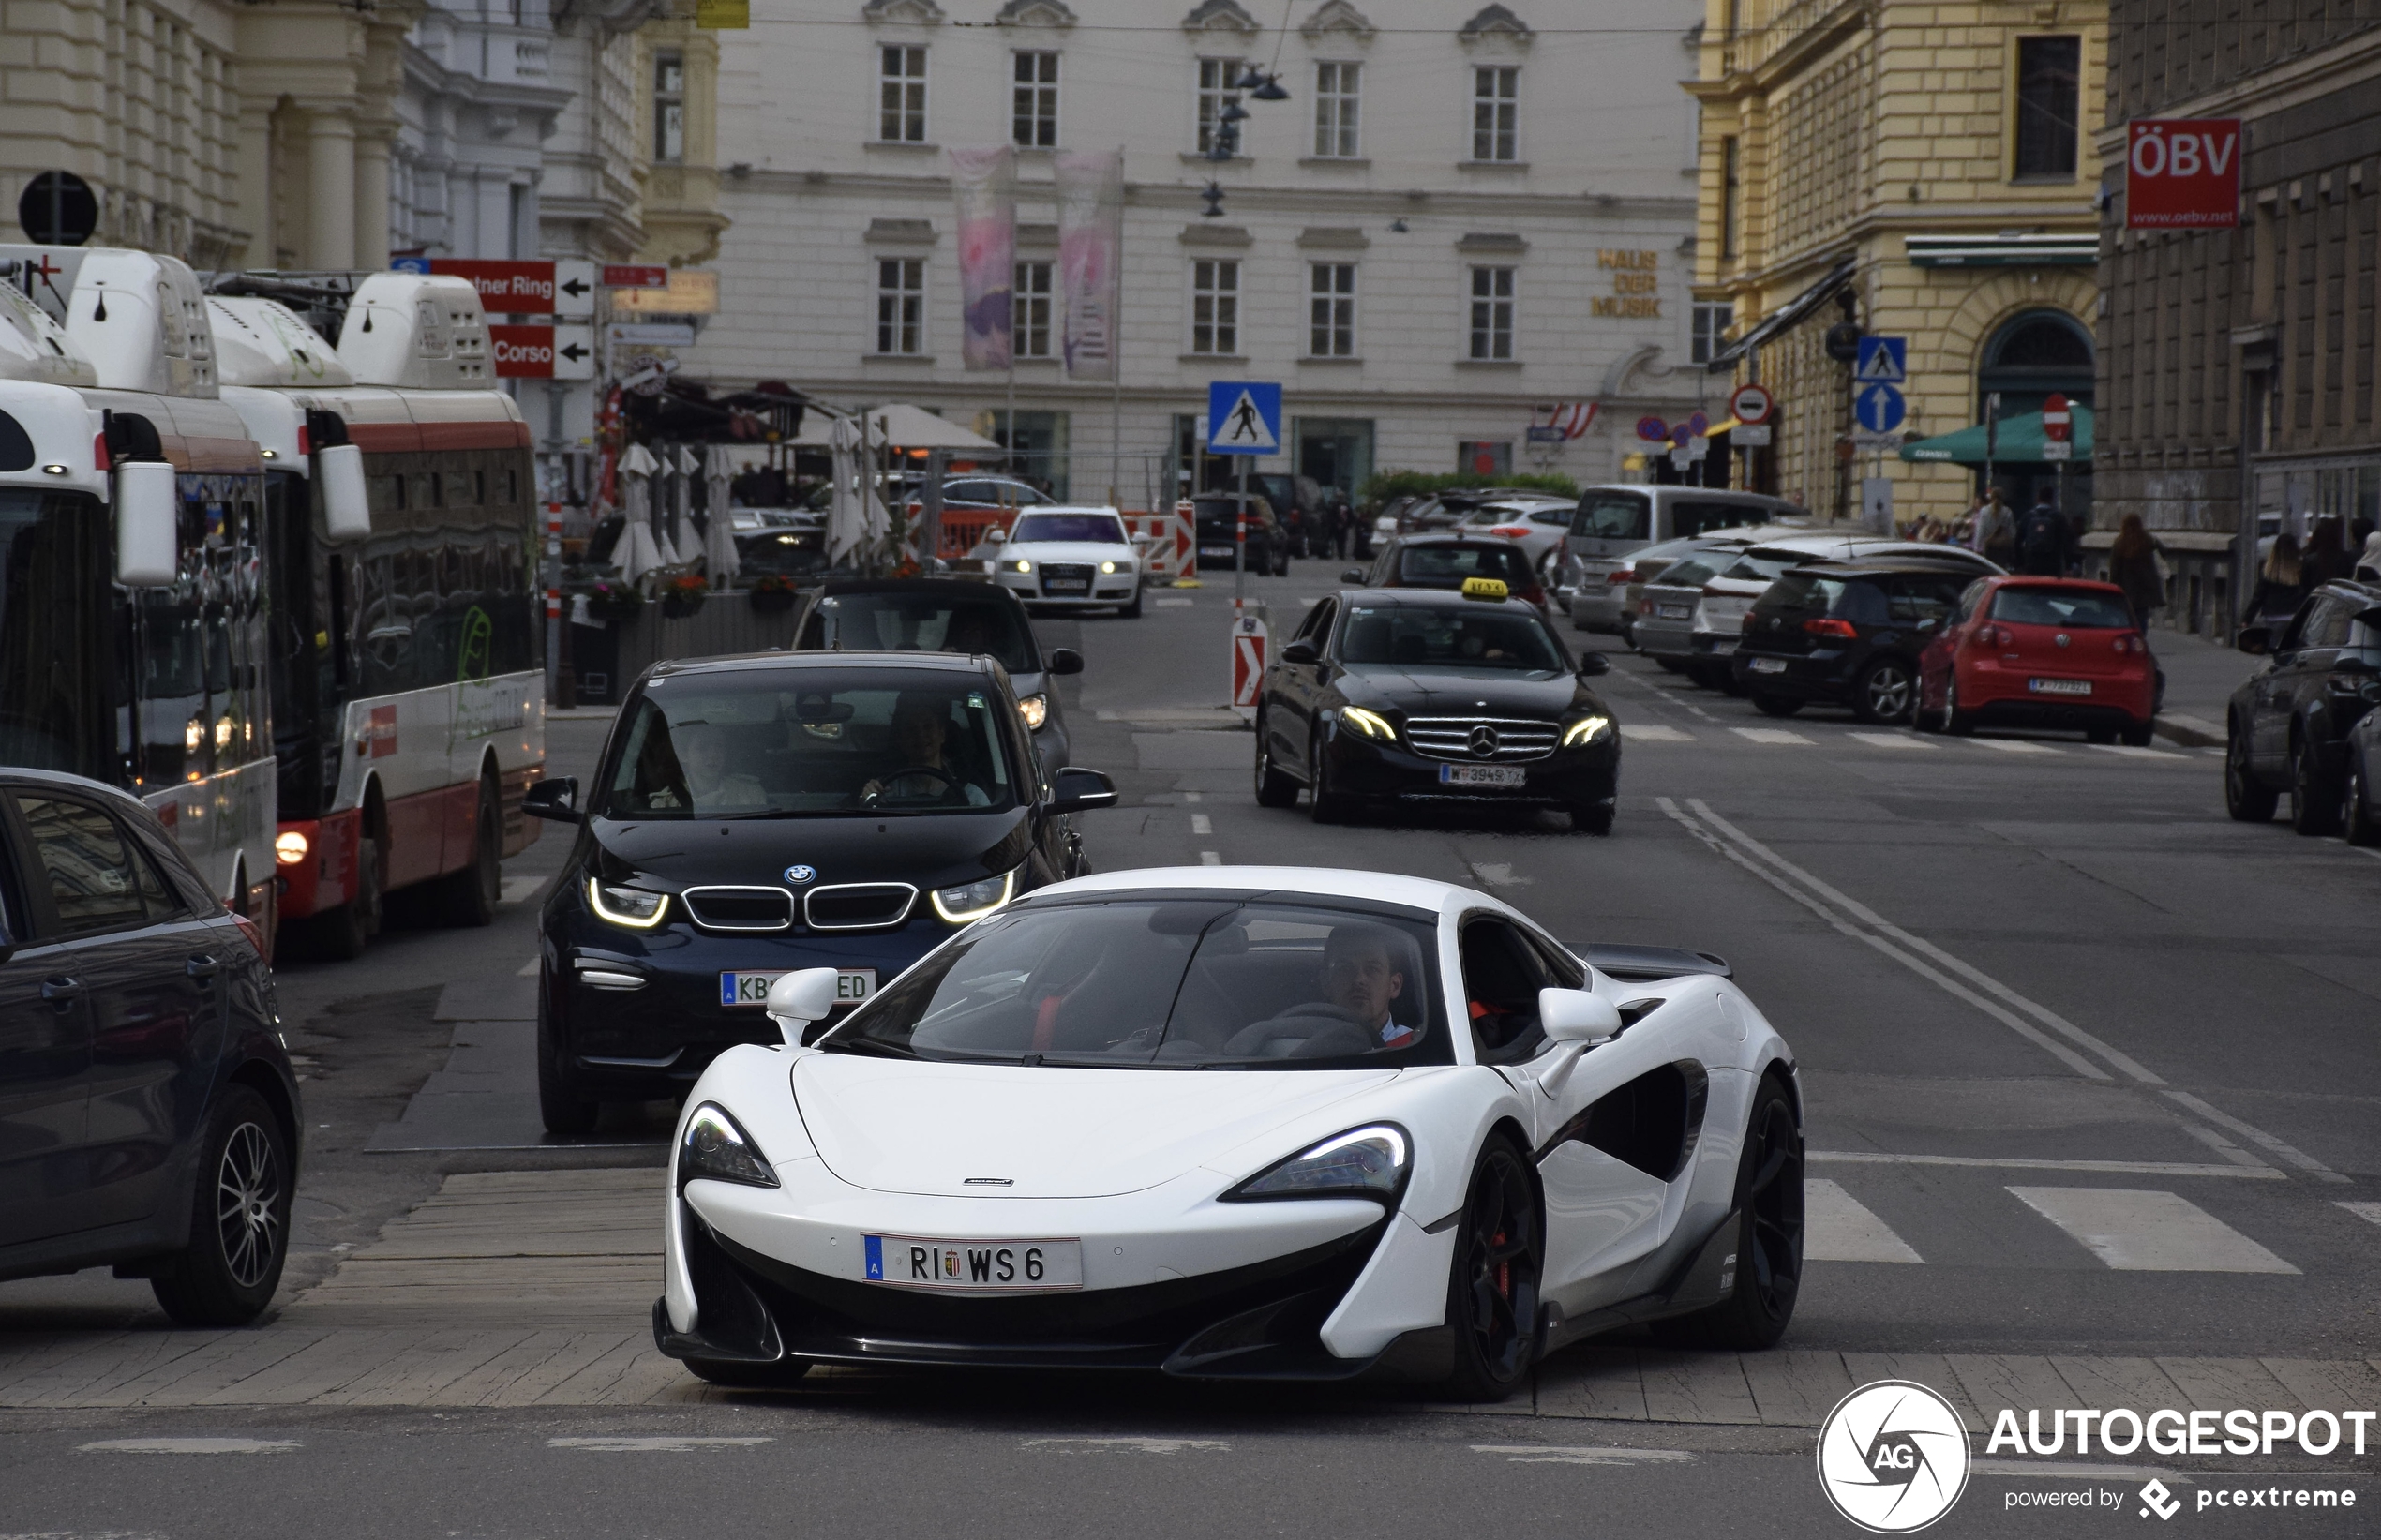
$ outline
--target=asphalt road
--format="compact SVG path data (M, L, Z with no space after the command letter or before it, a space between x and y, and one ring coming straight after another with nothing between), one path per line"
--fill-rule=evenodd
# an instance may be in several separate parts
M2114 752L2057 734L1929 740L1818 710L1781 723L1619 653L1606 691L1625 735L1619 820L1609 838L1570 834L1564 817L1442 816L1327 827L1252 800L1250 736L1225 710L1230 577L1155 594L1143 619L1045 620L1044 643L1081 648L1087 672L1061 684L1080 762L1115 774L1125 805L1084 819L1098 868L1250 861L1376 868L1475 884L1518 904L1565 938L1689 946L1721 953L1802 1056L1819 1245L1788 1346L1851 1352L2357 1360L2381 1356L2381 861L2341 845L2224 819L2216 755L2194 747ZM1414 1401L1186 1393L1176 1385L926 1380L890 1395L631 1413L0 1413L0 1533L318 1534L592 1535L737 1532L1017 1534L1310 1534L1854 1533L1820 1501L1807 1432L1436 1415ZM364 1147L448 1059L453 1026L432 1019L443 981L508 975L531 956L530 902L564 850L555 833L506 866L509 905L489 930L393 929L360 963L286 964L282 1001L307 1070L310 1136L290 1291L318 1280L454 1172L658 1163L667 1108L619 1116L581 1147L385 1152ZM1939 1533L2025 1534L2139 1520L2134 1478L1980 1473ZM0 1353L13 1333L155 1323L145 1286L90 1275L0 1285ZM2176 1519L2215 1533L2372 1533L2362 1512L2253 1517L2215 1509ZM1340 564L1301 561L1289 578L1250 581L1283 635ZM549 726L552 770L586 775L606 724L580 717ZM2098 1482L2124 1498L2091 1514L2014 1506L2009 1494ZM2171 666L2202 680L2248 665L2170 641ZM154 1453L115 1440L233 1439L221 1452Z

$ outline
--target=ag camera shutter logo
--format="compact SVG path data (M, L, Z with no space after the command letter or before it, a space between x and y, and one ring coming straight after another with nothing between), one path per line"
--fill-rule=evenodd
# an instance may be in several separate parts
M1970 1459L1967 1432L1957 1413L1945 1398L1924 1385L1903 1381L1880 1381L1860 1387L1837 1404L1822 1424L1816 1458L1822 1488L1839 1513L1859 1527L1875 1533L1902 1534L1926 1528L1954 1507L1969 1478Z

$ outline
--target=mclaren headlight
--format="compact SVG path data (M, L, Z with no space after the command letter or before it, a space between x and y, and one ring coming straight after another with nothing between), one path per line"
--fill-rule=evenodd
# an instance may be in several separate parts
M1045 694L1037 693L1021 697L1019 701L1021 714L1029 730L1040 730L1046 721L1048 712L1048 701Z
M1246 1180L1223 1195L1223 1201L1238 1202L1361 1196L1394 1206L1411 1169L1411 1143L1406 1131L1395 1125L1383 1123L1360 1127L1326 1139Z
M1340 717L1342 724L1364 737L1393 742L1397 736L1396 728L1386 718L1376 712L1361 707L1348 706L1340 709Z
M958 886L935 890L931 896L932 906L943 920L955 925L969 924L1003 905L1013 896L1015 873L1013 869L1007 874Z
M693 1179L706 1178L764 1188L777 1188L780 1184L771 1168L752 1139L725 1109L709 1102L701 1105L688 1120L679 1150L678 1179L681 1186Z
M1573 722L1565 731L1560 740L1560 746L1565 748L1583 746L1595 741L1610 733L1612 725L1610 717L1602 714L1592 714Z
M612 924L635 930L650 930L660 924L666 912L668 895L590 878L587 886L588 901L597 917Z

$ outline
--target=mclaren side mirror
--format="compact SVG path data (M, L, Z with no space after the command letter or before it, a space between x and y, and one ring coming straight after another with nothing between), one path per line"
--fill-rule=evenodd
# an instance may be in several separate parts
M1079 767L1067 767L1059 770L1055 777L1053 812L1064 814L1111 807L1117 804L1119 798L1111 778L1099 770Z
M177 470L170 462L157 460L122 463L114 469L116 555L115 581L127 587L161 587L172 584L179 575Z
M1603 996L1588 991L1550 987L1540 991L1538 1004L1541 1025L1550 1042L1596 1044L1617 1036L1623 1029L1623 1020L1617 1006Z
M1320 654L1311 641L1301 639L1286 644L1280 655L1280 661L1285 664L1304 665L1312 665L1320 661Z
M1583 653L1577 673L1582 679L1602 676L1610 673L1610 662L1609 655L1599 651Z
M1085 661L1082 655L1074 650L1061 647L1052 649L1046 659L1046 673L1051 676L1079 675L1084 671Z
M805 1027L828 1018L837 1002L838 974L833 967L815 967L784 974L770 985L764 1010L778 1025L787 1047L800 1046Z
M2263 655L2269 651L2271 641L2271 631L2269 627L2262 624L2254 624L2241 627L2237 636L2238 650L2254 655Z
M567 823L580 823L583 815L576 807L579 783L573 776L544 779L532 785L522 797L521 810L525 815Z

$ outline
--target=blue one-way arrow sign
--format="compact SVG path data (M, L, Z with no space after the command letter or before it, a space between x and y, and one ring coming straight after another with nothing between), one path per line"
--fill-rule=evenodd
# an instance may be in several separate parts
M1907 413L1905 398L1899 389L1888 384L1868 384L1860 389L1855 399L1855 416L1860 426L1865 433L1877 435L1889 434L1900 429Z
M1857 385L1876 384L1901 385L1907 379L1906 362L1907 339L1901 336L1868 336L1860 339L1854 377Z

